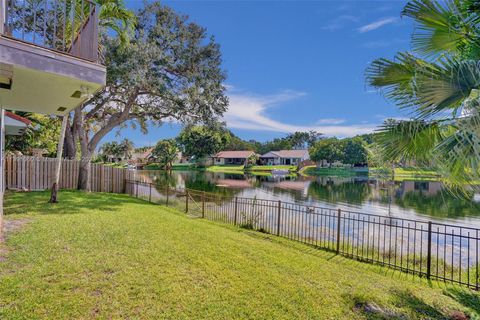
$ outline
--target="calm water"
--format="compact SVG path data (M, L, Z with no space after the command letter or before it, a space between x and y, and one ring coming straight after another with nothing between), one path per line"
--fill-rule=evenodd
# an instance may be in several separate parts
M144 176L147 180L163 185L168 182L172 187L188 188L243 197L256 197L260 199L279 200L326 207L342 208L361 212L401 218L436 221L474 227L480 227L480 203L476 196L469 199L459 199L448 193L443 187L441 182L413 181L394 182L365 177L279 177L191 171L174 171L170 175L160 171L140 171L136 174Z

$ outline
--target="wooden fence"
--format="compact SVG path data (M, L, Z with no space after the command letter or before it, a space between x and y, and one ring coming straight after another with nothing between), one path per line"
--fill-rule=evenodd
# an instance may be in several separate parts
M56 158L41 158L24 156L20 157L9 156L5 158L5 185L7 189L34 190L43 190L51 188L53 182L56 163ZM116 168L99 164L91 164L91 190L95 192L106 192L123 193L125 189L125 181L134 178L134 172L123 168ZM71 160L63 159L61 169L59 185L59 189L77 189L80 164L80 160Z

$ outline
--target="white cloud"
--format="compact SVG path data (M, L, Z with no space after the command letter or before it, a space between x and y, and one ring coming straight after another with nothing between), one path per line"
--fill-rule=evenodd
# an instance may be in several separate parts
M352 15L340 15L340 16L332 20L326 25L321 28L322 30L333 31L343 28L346 24L353 22L357 22L358 18Z
M386 40L378 40L365 42L362 46L365 48L371 49L375 49L387 47L408 42L408 40L404 39L394 38L396 39Z
M303 97L306 93L294 91L284 91L274 95L262 96L246 93L229 93L230 104L227 112L225 113L224 118L229 128L288 133L299 131L307 131L314 130L330 136L351 136L371 132L375 129L376 125L371 123L364 124L340 125L346 121L343 119L333 119L335 118L321 119L311 125L303 125L291 124L274 120L267 115L267 110L283 102L289 101ZM299 109L292 109L292 118Z
M375 30L385 25L393 23L397 21L398 19L394 17L386 17L371 23L358 28L359 33L363 33Z
M319 125L326 124L340 124L345 122L345 119L333 118L326 118L324 119L320 119L315 123Z

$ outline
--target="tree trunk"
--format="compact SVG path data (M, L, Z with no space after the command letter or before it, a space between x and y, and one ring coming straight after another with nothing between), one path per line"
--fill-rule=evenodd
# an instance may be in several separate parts
M77 150L77 146L76 144L73 125L71 125L69 120L67 124L66 132L65 132L64 153L64 158L69 159L76 159Z
M51 191L51 196L49 202L50 203L58 203L57 195L58 193L58 184L55 182L54 181Z
M74 110L74 114L73 125L76 129L75 132L77 136L80 143L81 156L77 188L79 190L90 191L90 166L92 153L89 149L88 142L88 135L84 128L83 123L83 115L82 108L80 107Z
M91 160L90 162L91 156L92 155L90 155L86 157L86 155L82 154L82 159L80 162L79 173L77 189L87 191L87 192L91 191L90 188L91 171L90 168Z

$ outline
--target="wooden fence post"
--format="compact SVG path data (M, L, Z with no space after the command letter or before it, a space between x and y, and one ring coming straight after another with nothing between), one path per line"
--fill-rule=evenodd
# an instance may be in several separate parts
M205 193L206 192L202 191L202 218L206 217L205 216Z
M234 208L234 225L237 225L237 219L238 203L238 199L239 198L235 197Z
M168 206L169 202L169 187L167 184L166 191L166 206Z
M428 223L428 234L427 253L427 279L430 279L431 274L431 270L432 250L432 223L430 220Z
M111 177L110 175L111 181L111 192L114 193L114 172L115 170L112 166L111 171Z
M185 212L188 213L189 207L189 195L188 190L185 190L186 196L185 208Z
M278 209L277 218L277 233L276 231L277 236L280 236L280 231L281 215L281 200L279 200L278 203L278 207L277 211Z
M339 254L340 252L340 237L341 227L340 229L341 221L341 209L338 209L337 214L337 230L336 249L336 253Z

